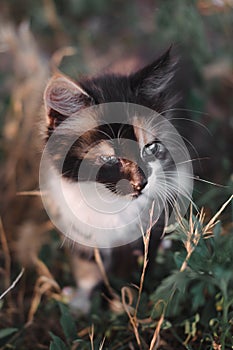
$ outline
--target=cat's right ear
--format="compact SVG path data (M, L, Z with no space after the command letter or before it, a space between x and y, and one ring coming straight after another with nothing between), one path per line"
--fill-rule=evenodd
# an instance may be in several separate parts
M61 75L62 76L56 76L52 78L45 89L44 98L45 107L48 120L48 126L50 129L54 129L62 122L69 117L75 115L82 109L93 105L93 99L78 85L66 77Z
M130 76L131 87L135 94L138 99L139 104L144 104L154 109L159 113L163 112L169 109L175 104L176 98L171 92L170 83L173 77L175 72L174 67L176 63L176 59L171 57L171 46L167 51L150 64L143 68L138 71Z

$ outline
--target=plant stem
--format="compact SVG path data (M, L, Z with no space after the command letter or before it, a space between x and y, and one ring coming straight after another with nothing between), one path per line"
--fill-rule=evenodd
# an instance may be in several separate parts
M222 281L221 286L221 288L223 296L223 309L222 326L224 328L220 337L221 347L222 345L222 350L226 350L225 349L226 329L225 329L228 322L228 313L230 303L229 305L228 301L227 288L227 283L224 281Z

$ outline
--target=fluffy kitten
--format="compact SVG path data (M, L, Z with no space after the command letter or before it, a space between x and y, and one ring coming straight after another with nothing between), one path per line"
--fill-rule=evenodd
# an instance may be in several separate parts
M89 298L93 290L103 279L93 257L93 248L96 244L99 248L106 270L123 275L132 270L137 257L135 252L143 250L141 235L141 230L146 230L149 224L151 207L154 206L153 219L155 223L152 229L149 251L149 263L153 262L165 222L165 218L174 204L178 192L182 192L179 188L180 182L172 153L175 148L179 149L161 115L167 118L174 100L169 93L168 85L173 75L173 64L169 50L151 64L138 71L127 76L108 74L90 79L84 79L74 82L62 75L53 77L47 86L44 97L47 117L47 151L49 155L48 169L42 171L52 198L53 204L49 206L57 209L58 213L55 220L60 230L69 238L78 243L73 259L74 273L78 286L76 306L85 312L89 310Z

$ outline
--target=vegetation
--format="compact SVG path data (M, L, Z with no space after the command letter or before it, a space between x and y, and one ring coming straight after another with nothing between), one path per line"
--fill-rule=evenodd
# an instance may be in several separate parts
M34 350L39 349L61 350L74 349L151 349L225 350L233 348L233 231L232 191L233 187L232 140L232 27L233 17L231 1L191 0L136 1L78 0L11 1L2 0L0 4L0 185L0 206L1 210L0 235L0 349ZM69 265L69 249L62 246L61 238L48 220L38 194L38 170L41 144L38 135L43 89L50 74L59 70L71 76L90 73L95 74L111 66L115 69L132 69L150 60L172 43L180 58L175 87L184 96L174 118L178 127L195 149L190 149L197 179L194 190L194 201L199 210L190 209L185 219L178 216L176 225L167 228L167 234L157 256L155 270L148 276L146 268L146 261L150 230L144 236L145 253L139 262L139 286L130 285L111 276L105 276L107 294L111 296L108 306L103 304L104 297L97 292L93 298L91 314L85 317L73 315L67 304L74 282ZM101 269L101 259L96 251L96 258Z

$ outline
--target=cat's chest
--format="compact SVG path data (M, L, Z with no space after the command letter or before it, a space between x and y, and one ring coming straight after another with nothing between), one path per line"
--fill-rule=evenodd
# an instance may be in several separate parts
M56 226L69 238L79 243L90 246L106 247L107 248L129 243L140 237L143 231L147 228L149 220L149 214L152 202L146 195L142 195L137 198L127 198L114 194L102 184L98 184L94 182L72 182L58 176L53 169L50 175L49 185L51 200L52 203L56 203L57 214L52 219Z

